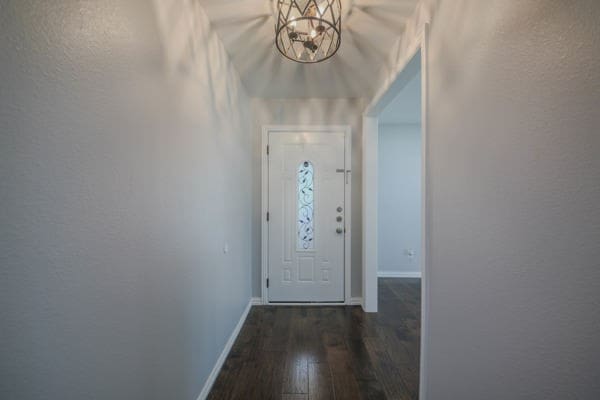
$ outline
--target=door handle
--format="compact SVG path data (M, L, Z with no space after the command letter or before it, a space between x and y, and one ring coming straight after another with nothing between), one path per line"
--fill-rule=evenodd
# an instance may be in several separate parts
M343 233L343 229L340 227L339 226L336 230L337 235L338 234L342 234Z

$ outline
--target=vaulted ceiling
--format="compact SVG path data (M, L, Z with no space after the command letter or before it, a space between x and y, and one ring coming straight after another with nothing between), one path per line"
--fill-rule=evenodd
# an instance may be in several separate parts
M214 29L224 44L250 95L254 97L275 98L338 98L367 97L373 94L376 89L378 74L389 53L391 47L402 34L407 20L413 13L418 0L342 0L343 15L342 24L342 43L338 53L328 60L315 64L301 64L285 59L277 50L274 43L275 36L272 0L199 0L206 12Z

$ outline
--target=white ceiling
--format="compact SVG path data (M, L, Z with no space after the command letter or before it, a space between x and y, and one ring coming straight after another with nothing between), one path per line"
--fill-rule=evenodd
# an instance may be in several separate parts
M421 120L421 75L420 70L406 85L390 104L386 106L379 116L379 123L384 124L419 124Z
M387 58L389 50L404 30L406 21L412 14L418 0L342 0L342 7L349 15L342 20L342 43L340 49L331 59L315 64L301 64L285 59L277 50L274 43L274 22L270 0L199 0L238 71L246 88L251 96L269 98L346 98L371 96L376 91L378 72Z

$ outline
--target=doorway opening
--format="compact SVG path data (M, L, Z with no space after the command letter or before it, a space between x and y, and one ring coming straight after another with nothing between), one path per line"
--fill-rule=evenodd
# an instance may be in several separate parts
M428 105L427 98L428 76L427 54L428 28L426 23L421 34L406 52L407 56L394 76L378 93L363 113L363 307L366 312L377 312L379 305L385 306L385 299L379 299L380 283L384 287L390 285L389 279L402 279L404 291L418 291L420 303L418 316L420 343L419 356L419 398L425 398L426 357L428 332L428 306L429 290L428 267L428 224L430 211L427 199L428 185L427 171L428 159L427 125Z
M419 67L416 73L391 103L384 108L378 119L378 222L378 278L413 279L421 279L421 217L422 211L421 184L421 75Z

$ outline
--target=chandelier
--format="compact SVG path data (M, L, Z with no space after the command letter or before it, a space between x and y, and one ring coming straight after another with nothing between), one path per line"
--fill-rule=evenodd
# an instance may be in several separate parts
M323 61L334 55L340 47L341 41L341 0L276 0L276 6L275 14L276 20L276 45L279 51L286 57L291 60L302 63L315 63Z

